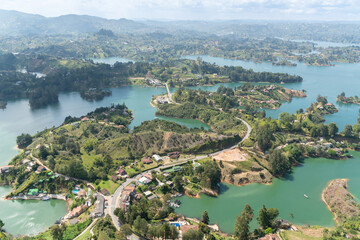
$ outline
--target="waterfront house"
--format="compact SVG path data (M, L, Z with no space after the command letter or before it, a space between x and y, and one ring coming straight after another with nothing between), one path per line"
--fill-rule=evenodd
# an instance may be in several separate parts
M70 213L69 212L68 218L74 218L80 216L85 210L87 206L85 205L82 205L78 206L74 208L73 209Z
M10 171L10 169L14 167L13 165L8 165L0 167L0 175L2 173L6 173Z
M37 196L39 194L39 190L37 189L30 189L28 193L28 196Z

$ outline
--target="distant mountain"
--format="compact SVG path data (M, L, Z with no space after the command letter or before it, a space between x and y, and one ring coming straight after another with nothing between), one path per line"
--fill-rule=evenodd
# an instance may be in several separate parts
M101 29L106 29L111 30L116 33L137 32L148 32L149 30L145 24L125 19L111 20L103 18L84 15L76 15L72 14L48 18L40 15L24 13L16 11L0 10L0 35L22 35L45 34L93 33L93 32L97 32Z

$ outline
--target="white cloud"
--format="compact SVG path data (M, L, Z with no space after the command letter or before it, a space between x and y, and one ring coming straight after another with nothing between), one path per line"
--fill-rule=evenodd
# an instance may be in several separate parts
M356 0L60 0L0 0L0 9L16 10L31 13L35 13L47 16L57 16L67 14L86 14L109 18L143 18L158 19L162 18L171 19L226 19L249 18L276 19L328 19L337 20L348 19L357 15L359 21L360 1Z

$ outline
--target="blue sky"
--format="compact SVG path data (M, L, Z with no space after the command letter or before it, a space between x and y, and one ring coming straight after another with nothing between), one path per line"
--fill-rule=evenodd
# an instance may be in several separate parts
M257 19L280 20L360 20L360 0L0 0L0 9L15 10L30 13L34 13L52 17L67 14L85 14L114 19L124 18L133 19L167 19L200 20L239 19Z

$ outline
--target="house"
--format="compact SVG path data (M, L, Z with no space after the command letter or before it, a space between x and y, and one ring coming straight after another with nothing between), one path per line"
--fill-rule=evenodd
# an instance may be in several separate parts
M152 193L151 191L147 191L143 193L145 194L144 195L147 197L153 194Z
M100 191L103 195L107 196L111 194L110 193L106 188L102 188Z
M83 189L82 189L77 192L77 196L82 197L86 197L86 191Z
M117 171L117 174L121 176L125 176L127 174L125 170L121 168Z
M151 182L151 180L145 177L141 177L139 180L139 183L143 184L144 185L145 185Z
M37 196L39 194L39 190L37 189L30 189L28 193L28 196Z
M120 178L116 175L112 175L110 178L113 182L117 182L119 179Z
M123 191L122 195L126 195L126 194L130 196L133 196L135 193L135 186L126 186L123 190Z
M279 227L277 228L284 229L289 229L291 226L290 222L286 220L282 219L280 219L276 221L277 226Z
M87 121L91 120L87 117L85 117L80 120L82 121Z
M47 170L45 166L39 166L36 171L37 174L38 172L38 174L42 172Z
M179 152L170 152L172 153L168 153L167 156L171 158L179 158L180 154Z
M68 218L74 218L79 216L83 213L87 206L85 205L81 205L76 207L69 213Z
M162 161L162 159L159 155L155 154L151 157L153 157L155 161L160 162L158 161Z
M6 173L10 171L10 169L14 167L13 165L8 165L0 167L0 173Z
M145 156L142 160L142 163L146 164L150 164L154 162L150 159L152 158L146 157Z
M95 208L91 214L90 213L90 217L95 218L102 217L104 214L104 208L105 198L99 194L96 194L95 197L96 199L95 204Z
M173 182L171 181L167 181L165 182L168 186L172 187L173 186Z
M144 174L144 178L145 177L152 181L153 179L152 175L148 174Z
M183 235L191 229L195 230L196 231L200 230L199 229L198 225L182 225L181 227L182 235Z
M158 197L154 194L152 194L152 195L148 197L148 200L156 199Z

